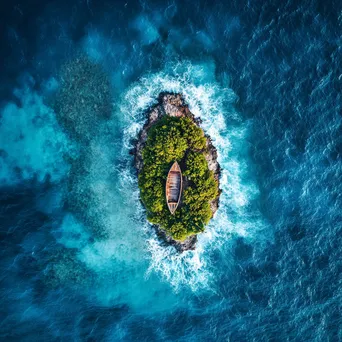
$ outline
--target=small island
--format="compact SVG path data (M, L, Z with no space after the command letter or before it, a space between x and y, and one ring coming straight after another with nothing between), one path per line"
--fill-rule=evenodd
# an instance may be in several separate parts
M135 164L138 174L138 182L142 201L146 209L147 218L153 225L159 237L168 244L174 245L180 251L194 249L197 239L197 234L203 232L206 226L218 208L220 192L219 186L220 166L217 160L217 152L209 136L205 134L200 126L201 121L191 113L181 94L161 93L158 99L158 103L147 111L147 121L139 134L133 153L135 157Z

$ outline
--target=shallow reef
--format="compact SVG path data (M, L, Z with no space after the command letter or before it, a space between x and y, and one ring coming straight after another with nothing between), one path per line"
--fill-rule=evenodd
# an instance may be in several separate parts
M61 69L59 77L61 86L54 105L55 112L60 123L66 130L72 138L85 142L90 141L95 134L97 125L103 120L107 119L111 116L112 107L111 86L107 76L99 65L90 61L89 59L83 56L79 56L64 64Z

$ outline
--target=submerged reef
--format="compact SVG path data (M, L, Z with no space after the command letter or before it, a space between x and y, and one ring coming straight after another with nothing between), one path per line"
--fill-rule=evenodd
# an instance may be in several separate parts
M181 94L161 93L158 99L158 103L146 112L147 120L140 132L133 151L135 164L138 174L141 199L146 209L148 219L156 230L158 236L168 244L174 245L178 251L183 251L196 248L197 234L204 231L205 227L218 209L220 192L219 186L220 172L220 166L217 160L217 151L208 135L206 135L200 126L201 121L191 113ZM174 215L170 213L166 203L165 184L168 171L174 161L178 161L183 173L183 189L179 206Z
M113 108L112 101L111 86L108 77L100 65L94 63L84 56L78 56L62 66L60 73L60 88L55 101L54 107L58 121L73 141L78 142L83 146L77 158L70 160L71 165L67 185L67 191L65 195L66 208L92 232L96 238L107 238L109 234L107 224L101 220L103 207L98 195L97 189L91 186L96 165L93 161L101 158L94 158L94 150L98 151L98 141L101 137L103 124L110 119L111 113ZM108 168L100 168L104 171Z
M73 59L61 67L60 75L60 90L57 96L54 107L58 120L72 138L83 142L87 142L92 139L99 121L108 119L111 115L112 107L111 87L108 77L99 65L92 62L85 57L81 56Z
M46 262L46 266L44 270L44 276L43 280L49 287L56 288L67 285L72 286L89 286L94 280L94 273L84 265L77 257L77 249L66 248L62 246L59 246L49 251L48 255L44 255Z

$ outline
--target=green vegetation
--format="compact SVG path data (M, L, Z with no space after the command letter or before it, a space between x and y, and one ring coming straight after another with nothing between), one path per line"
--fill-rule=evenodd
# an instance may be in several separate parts
M143 151L143 159L144 165L139 177L139 187L141 191L141 198L146 208L149 221L158 225L176 240L183 240L189 236L202 232L212 216L209 201L216 198L218 194L218 184L214 177L213 172L209 170L205 157L206 149L206 140L203 130L194 124L191 119L184 117L178 118L165 116L150 128L147 141ZM178 161L181 167L185 181L182 198L182 202L173 216L168 210L165 195L165 185L168 172L174 161Z

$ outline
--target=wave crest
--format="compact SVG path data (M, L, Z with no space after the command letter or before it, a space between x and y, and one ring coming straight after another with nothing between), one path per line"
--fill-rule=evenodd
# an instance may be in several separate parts
M131 143L143 125L145 120L144 112L152 105L156 103L159 93L164 92L182 93L194 116L202 118L202 126L212 139L214 144L218 151L218 159L222 169L221 182L222 194L220 200L220 207L204 233L199 236L196 250L186 252L180 255L171 247L162 246L151 228L149 234L148 249L151 254L151 261L146 275L157 272L177 290L182 286L187 286L194 290L206 288L210 288L214 273L211 268L210 255L231 238L232 234L247 236L255 232L256 227L263 228L264 224L259 213L255 212L251 216L249 205L259 194L253 178L248 169L248 151L246 147L249 128L249 124L242 121L234 106L237 97L230 88L216 80L214 63L210 62L195 65L188 62L170 64L161 72L143 77L127 91L122 100L120 110L124 119L124 147L125 151L133 147Z

